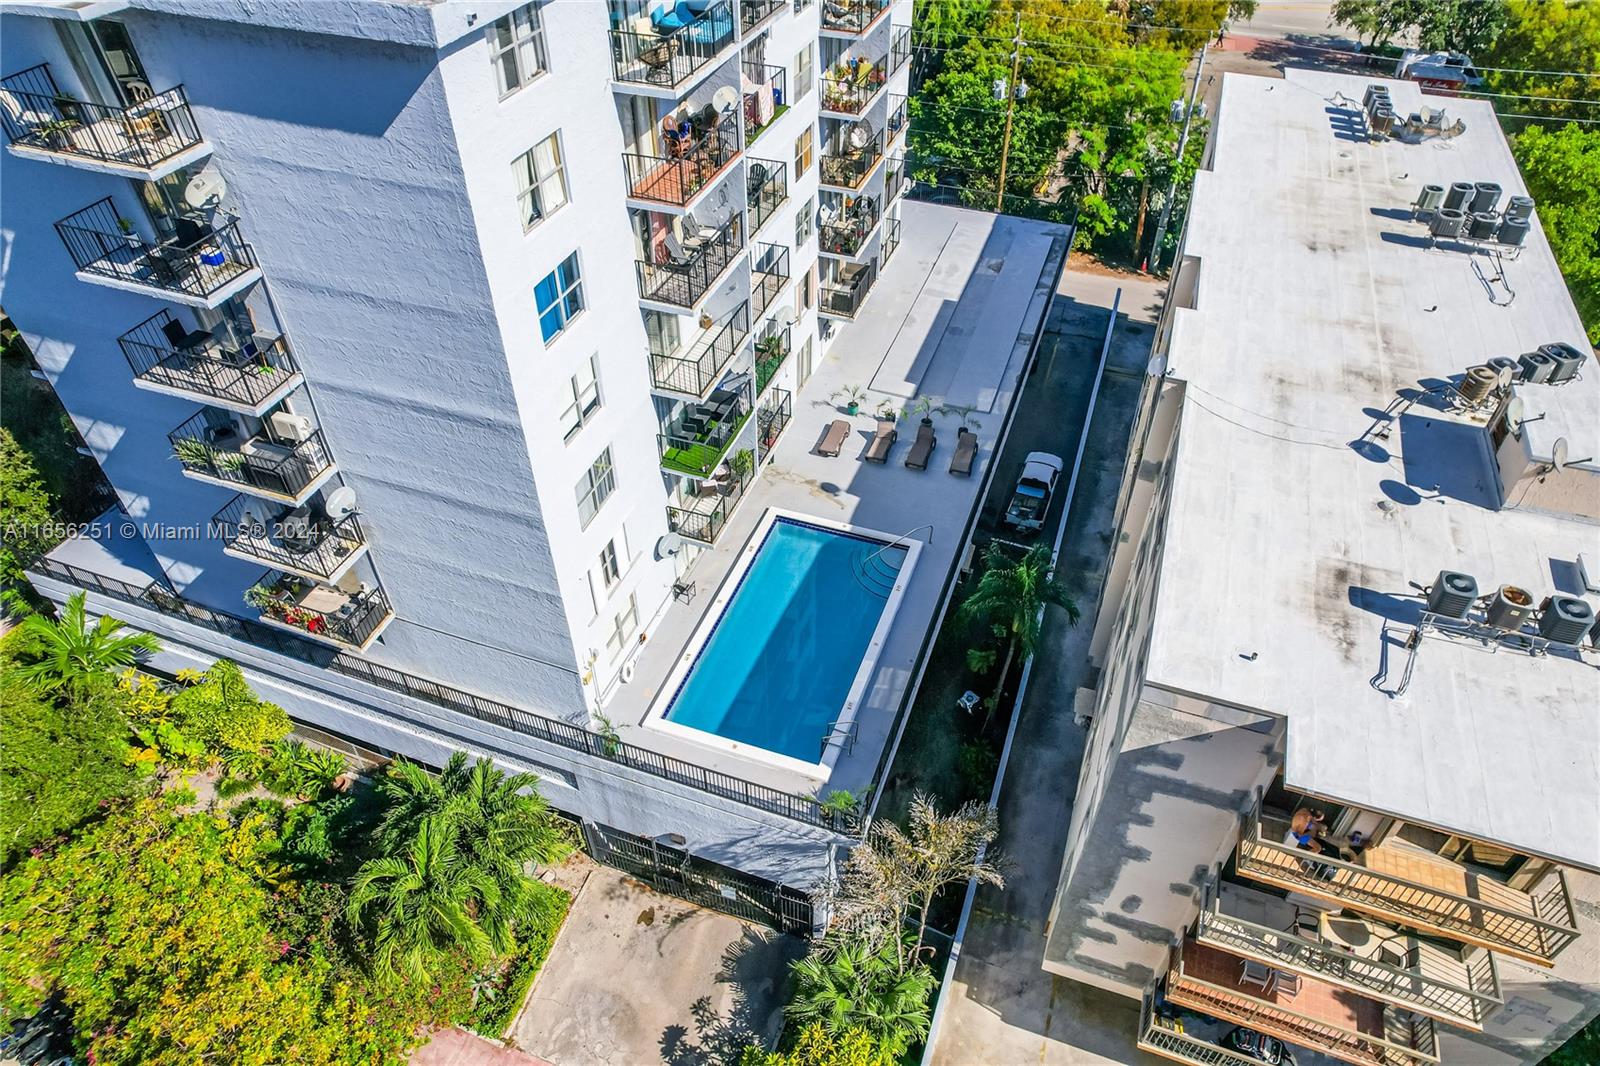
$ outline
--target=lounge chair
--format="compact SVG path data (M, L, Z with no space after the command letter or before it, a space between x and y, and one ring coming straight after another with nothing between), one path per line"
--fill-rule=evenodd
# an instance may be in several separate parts
M862 458L870 462L885 463L891 449L897 438L896 422L891 419L880 419L874 436Z
M848 437L851 429L850 423L841 419L835 419L827 428L815 448L816 453L823 456L835 457L839 455L844 443Z
M929 458L936 445L936 437L933 427L928 424L920 424L918 430L917 436L904 462L907 468L922 470L927 468Z
M970 477L974 460L978 449L978 440L976 434L962 426L958 431L958 437L949 469L952 475L957 474Z

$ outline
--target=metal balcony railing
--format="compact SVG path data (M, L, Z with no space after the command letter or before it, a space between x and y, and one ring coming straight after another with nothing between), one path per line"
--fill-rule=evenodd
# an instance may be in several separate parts
M890 0L822 0L821 26L825 30L843 33L860 34L872 25L887 9Z
M707 478L711 476L744 427L752 412L752 397L749 382L747 378L743 386L733 389L714 390L706 402L685 405L657 437L664 469L695 478Z
M743 116L746 146L750 146L763 132L788 110L787 70L781 66L766 65L746 61L741 65L745 81L754 86L743 93Z
M683 355L653 353L650 358L653 388L700 397L706 395L736 354L741 350L749 334L749 304L741 303L720 325L704 336Z
M907 96L900 94L892 94L889 98L889 105L885 131L886 135L886 148L891 147L904 131L907 125Z
M849 136L847 127L839 132L838 140L845 143L839 144L824 152L821 158L821 181L825 184L853 190L861 186L883 156L883 135L881 131L874 134L860 149L849 146L845 139Z
M756 244L754 251L755 257L752 268L752 308L755 318L761 318L790 278L790 253L788 248L773 244Z
M658 251L664 262L635 261L640 298L691 309L714 287L744 247L741 219L736 213L705 241L685 242L686 259L673 259L663 246Z
M893 28L893 34L890 52L890 74L896 73L903 68L909 60L911 52L911 27L907 25Z
M885 208L889 206L905 191L906 181L906 167L904 153L890 158L886 165L885 172Z
M749 34L764 21L787 5L791 0L740 0L739 9L741 27L744 34Z
M865 111L887 84L888 72L885 68L885 55L869 58L860 58L837 65L826 72L822 80L822 110L857 116Z
M1558 869L1535 890L1527 893L1474 874L1475 895L1441 889L1262 837L1259 807L1245 823L1237 853L1237 869L1242 875L1286 889L1321 898L1453 939L1472 943L1547 965L1579 936L1564 873Z
M239 276L257 266L253 251L240 234L236 218L218 227L183 219L184 236L154 244L135 231L131 221L119 215L111 197L107 197L54 224L78 271L196 297L208 297Z
M365 546L364 536L355 514L336 520L321 516L300 513L303 509L287 510L238 494L213 516L211 527L213 534L221 538L227 550L273 567L322 580L329 580Z
M296 575L269 575L246 592L245 601L259 611L262 620L302 631L310 636L360 649L364 648L394 613L382 586L374 585L354 594L334 593L345 598L345 603L336 610L324 611L307 606L306 594L319 587Z
M669 530L706 545L714 545L753 479L753 468L742 472L729 470L726 477L700 483L694 494L680 506L668 505Z
M685 205L729 167L739 156L738 137L733 127L726 124L702 133L697 139L672 141L666 156L626 152L622 155L630 195L635 198L680 206Z
M1193 1034L1188 1033L1177 1019L1157 1013L1154 1008L1155 989L1151 988L1143 998L1137 1046L1166 1058L1199 1066L1261 1066L1261 1061L1220 1046Z
M78 100L60 91L46 63L0 79L0 92L8 105L0 109L0 120L10 144L56 154L149 169L203 142L181 84L125 108Z
M766 388L788 357L791 350L790 327L785 327L779 331L760 338L755 344L756 370L756 391L759 396Z
M758 446L762 460L772 451L791 419L792 411L792 395L788 390L774 389L768 396L758 412Z
M219 429L202 410L168 434L175 456L187 471L225 482L288 497L297 496L333 465L320 429L313 431L305 440L293 443L273 441L263 436L242 440L226 425Z
M788 198L787 167L783 162L751 158L747 162L747 206L750 212L751 231L752 237Z
M821 285L820 310L825 314L853 319L859 311L876 279L876 263L869 261L862 270L846 281L826 282Z
M883 262L886 266L897 250L900 242L900 219L891 217L885 221L882 243L882 258Z
M818 229L820 251L830 254L852 256L859 254L871 233L880 220L880 207L876 197L860 197L838 219L824 223Z
M190 334L198 339L183 350L175 348L172 333L188 330L170 311L163 309L117 339L138 381L188 393L204 401L220 400L255 408L298 376L299 370L283 338L254 337L242 342L223 339L199 340L204 334Z
M677 86L704 68L735 40L735 20L728 0L722 0L692 22L681 27L666 30L642 27L610 30L614 80L627 84L644 84L669 87Z

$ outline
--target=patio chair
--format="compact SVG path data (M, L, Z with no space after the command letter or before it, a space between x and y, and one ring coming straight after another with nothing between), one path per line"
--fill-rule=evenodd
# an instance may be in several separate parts
M864 461L886 463L890 451L897 438L897 423L891 419L879 419L875 434L863 456Z
M926 470L929 459L936 446L936 437L933 427L927 424L921 424L918 429L917 437L905 459L904 464L908 469Z
M1275 994L1290 998L1294 998L1301 991L1301 975L1281 970L1274 970L1272 984L1270 991Z
M1241 971L1239 981L1240 985L1253 985L1259 987L1264 994L1269 991L1273 981L1274 972L1272 968L1262 963L1244 958L1241 962Z
M850 433L851 428L850 423L842 419L834 419L827 428L815 448L815 452L820 455L830 457L837 457Z
M211 344L214 339L210 332L201 330L189 331L178 319L171 319L161 325L161 331L174 351L182 353L192 352Z
M978 440L975 433L962 426L958 431L958 438L949 469L950 474L970 477L978 446Z

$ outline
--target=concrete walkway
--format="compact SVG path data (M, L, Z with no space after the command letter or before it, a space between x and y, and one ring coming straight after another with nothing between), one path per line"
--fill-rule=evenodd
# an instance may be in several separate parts
M1052 331L1060 334L1059 351L1078 353L1088 345L1097 359L1114 291L1122 286L1121 315L1064 540L1059 572L1077 596L1083 619L1069 628L1061 612L1048 613L1043 646L1025 697L1000 802L1001 848L1013 863L1004 891L980 890L954 978L944 994L950 999L932 1061L943 1066L1030 1063L1069 1065L1158 1062L1134 1048L1139 1005L1131 1000L1049 975L1041 969L1045 933L1062 858L1085 736L1072 717L1074 696L1087 671L1087 650L1099 604L1093 601L1111 540L1114 507L1134 409L1160 298L1160 285L1148 280L1069 270L1061 285ZM1060 430L1074 441L1082 423Z
M556 1066L551 1063L520 1051L500 1046L464 1030L453 1028L436 1031L430 1042L412 1053L409 1060L410 1066Z

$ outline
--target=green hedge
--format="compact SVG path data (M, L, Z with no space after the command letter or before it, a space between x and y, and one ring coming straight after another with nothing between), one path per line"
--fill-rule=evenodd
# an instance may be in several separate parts
M563 889L536 881L532 913L517 924L518 952L502 972L494 996L481 996L464 1025L491 1039L499 1040L520 1009L527 994L548 956L571 906L572 896Z

